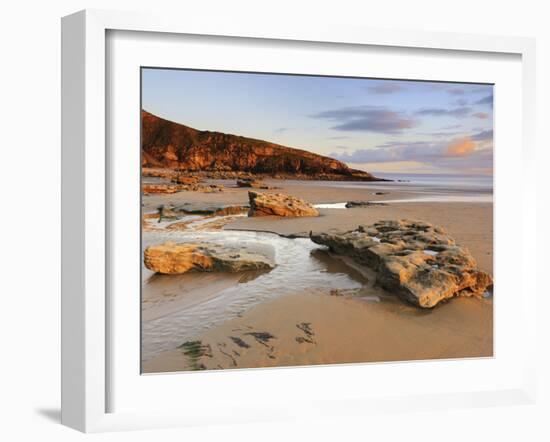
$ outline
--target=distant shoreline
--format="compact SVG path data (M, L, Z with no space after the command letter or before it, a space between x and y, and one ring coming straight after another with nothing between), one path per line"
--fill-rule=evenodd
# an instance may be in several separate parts
M259 173L250 171L230 170L192 170L186 169L161 167L157 168L151 167L142 167L142 177L152 177L172 174L176 175L191 176L212 179L238 179L245 178L268 179L311 181L335 181L358 182L390 182L395 181L391 179L372 176L363 176L352 175L348 176L339 174L308 174L298 173L294 174L290 173Z

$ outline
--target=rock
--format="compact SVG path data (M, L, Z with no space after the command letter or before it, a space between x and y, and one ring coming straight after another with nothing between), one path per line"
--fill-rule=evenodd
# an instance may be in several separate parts
M214 213L215 216L221 216L234 215L246 213L248 212L249 208L248 206L227 206L225 207L220 207L215 210Z
M172 179L174 176L174 171L169 169L157 168L153 168L143 167L142 170L142 176L145 177L155 177L168 179Z
M263 183L261 180L253 178L243 178L237 180L237 186L240 187L255 188L265 190L277 189L277 187L269 186Z
M223 190L223 187L219 187L215 185L198 185L193 188L188 190L199 191L197 192L207 193L211 193L218 192Z
M207 171L216 173L219 177L232 172L244 172L256 174L276 175L296 179L320 179L362 181L383 181L366 172L350 168L344 163L335 159L302 150L284 146L269 142L240 136L212 131L203 131L164 119L142 110L141 115L141 134L142 166L148 168L180 169L189 172Z
M239 179L236 183L238 187L259 188L266 187L264 183L261 181L255 179L249 178L244 178L243 179Z
M207 215L220 216L241 214L245 213L249 210L249 206L235 205L212 205L190 204L188 203L181 206L162 206L165 212L171 215L175 215L179 217L186 215Z
M160 222L164 220L176 220L180 217L179 216L178 212L171 206L166 205L162 205L157 208L158 212L158 221Z
M196 184L200 182L200 178L196 176L177 175L177 176L172 179L172 181L179 184L192 185Z
M275 194L260 193L249 191L250 209L248 213L249 217L266 216L299 217L319 216L319 212L309 203L301 199L291 196L277 193Z
M166 184L142 184L142 193L146 194L155 193L170 194L175 193L183 189L176 185Z
M328 246L334 253L349 256L355 261L376 271L376 283L388 291L397 295L406 301L423 308L430 308L442 301L457 296L474 296L481 297L488 288L492 287L493 281L491 276L477 268L477 263L468 250L455 244L454 240L442 228L425 222L406 220L390 220L378 222L370 226L360 226L355 230L343 233L311 233L310 237L313 242Z
M144 254L144 264L148 269L161 274L181 274L192 270L201 271L223 271L236 272L250 270L272 269L274 265L268 258L260 254L229 247L211 244L195 243L181 243L165 242L167 243L146 247Z
M173 185L165 184L143 184L143 193L172 193L180 191L192 191L206 193L210 193L219 192L223 191L224 187L223 185L215 184L204 184L197 183L193 184L171 184Z
M350 201L345 204L346 209L347 208L365 207L372 206L386 206L387 204L379 202L367 201Z

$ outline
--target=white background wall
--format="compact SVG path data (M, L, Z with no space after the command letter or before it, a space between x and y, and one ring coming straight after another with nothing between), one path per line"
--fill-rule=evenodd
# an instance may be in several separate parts
M42 1L21 0L3 4L0 13L0 39L2 62L0 73L0 208L0 440L82 440L86 436L59 426L60 290L60 17L84 8L104 8L134 10L169 10L181 15L182 22L193 20L193 14L222 15L228 20L285 21L336 23L344 23L377 27L534 36L538 39L538 100L539 156L537 177L541 196L539 212L542 216L542 200L547 198L546 172L548 160L545 132L550 122L548 108L550 72L550 14L543 1L525 0L519 2L464 0L459 1L399 0L370 2L345 0L323 1L278 0L273 2L238 0L167 1L119 0L74 0ZM321 422L302 422L94 435L93 440L259 440L445 440L550 440L549 329L547 315L549 311L548 287L540 284L540 405L469 410L370 416L360 421L343 419ZM542 267L547 261L548 240L542 236L548 231L540 224L538 234L532 232L531 238L539 242L538 268L542 277ZM533 259L533 278L537 270Z

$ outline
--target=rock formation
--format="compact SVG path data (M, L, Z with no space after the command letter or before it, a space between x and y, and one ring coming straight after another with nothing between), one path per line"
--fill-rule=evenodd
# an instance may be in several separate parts
M161 168L185 171L213 171L221 174L235 171L256 174L278 175L283 177L318 179L372 181L378 179L366 172L352 169L343 163L334 159L298 149L287 147L264 141L218 132L202 131L160 118L142 110L142 167L147 168Z
M293 217L305 217L318 216L319 212L309 203L301 199L291 196L277 193L271 194L248 191L250 206L248 214L249 217L268 216Z
M142 193L146 194L157 193L169 194L178 192L178 191L182 190L179 185L163 184L142 184Z
M195 176L177 175L176 176L172 178L172 182L179 183L177 184L192 185L197 184L200 182L200 178Z
M144 263L147 268L155 272L163 274L181 274L192 270L201 271L223 271L236 272L250 270L272 269L274 265L269 259L262 255L234 248L212 244L192 243L177 244L172 242L147 247L144 253Z
M238 179L236 183L238 187L244 187L266 189L269 187L266 185L261 181L251 178L244 178L242 179Z
M346 209L347 208L356 208L372 206L383 206L387 205L386 203L371 201L350 201L345 204Z
M406 301L424 308L432 308L441 301L457 296L480 296L493 285L491 276L477 268L477 263L468 250L455 244L455 241L441 228L422 221L399 220L401 221L380 221L370 226L360 226L354 231L332 234L326 233L310 234L311 241L328 246L334 253L349 256L355 261L370 268L376 272L376 283L391 293L396 294Z
M179 206L167 205L161 205L157 208L159 217L167 219L177 219L184 216L189 215L223 216L240 214L244 214L249 210L249 206L237 205L207 205L194 203L194 204L187 203Z
M142 167L142 176L147 177L155 177L168 179L172 179L176 174L173 170L161 168L154 168Z

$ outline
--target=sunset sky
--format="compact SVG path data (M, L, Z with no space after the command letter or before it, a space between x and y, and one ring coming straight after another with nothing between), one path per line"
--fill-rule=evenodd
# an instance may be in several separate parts
M372 172L471 174L492 174L493 152L493 85L305 76L152 69L142 69L142 108L156 115L201 130L218 131L260 139L325 155L341 160L352 167Z

